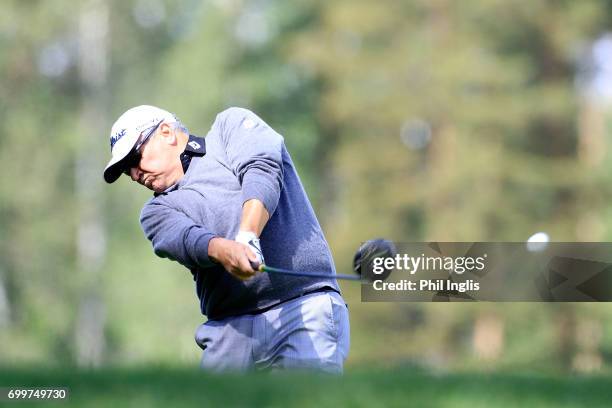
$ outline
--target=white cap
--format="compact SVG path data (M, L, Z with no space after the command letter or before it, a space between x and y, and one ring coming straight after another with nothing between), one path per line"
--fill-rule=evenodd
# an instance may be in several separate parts
M110 137L111 153L112 156L104 171L104 178L107 183L112 183L117 180L123 171L124 160L136 145L141 134L145 131L157 125L163 121L172 123L178 121L175 115L169 112L154 106L146 105L142 105L131 108L121 115L112 126Z

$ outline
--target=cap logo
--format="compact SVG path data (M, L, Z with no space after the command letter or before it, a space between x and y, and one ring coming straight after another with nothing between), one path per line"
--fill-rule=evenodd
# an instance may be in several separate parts
M201 145L195 141L192 141L187 144L193 148L193 149L197 150L201 148Z
M121 129L121 130L116 133L116 134L111 136L110 140L111 150L112 150L117 141L118 141L126 134L127 130L128 129Z

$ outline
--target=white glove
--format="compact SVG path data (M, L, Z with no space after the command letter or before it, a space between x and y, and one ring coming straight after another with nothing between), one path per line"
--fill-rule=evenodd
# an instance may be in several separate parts
M257 265L252 265L254 269L265 263L259 240L256 234L250 231L239 231L235 239L235 241L246 245L250 248L257 258Z

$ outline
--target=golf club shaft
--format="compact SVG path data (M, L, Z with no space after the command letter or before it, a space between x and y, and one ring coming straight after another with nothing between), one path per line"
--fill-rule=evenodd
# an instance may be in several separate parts
M299 272L278 268L276 268L261 264L258 269L258 270L262 272L281 274L303 277L314 278L325 278L350 280L354 280L358 281L362 279L358 276L352 275L322 273L313 273Z

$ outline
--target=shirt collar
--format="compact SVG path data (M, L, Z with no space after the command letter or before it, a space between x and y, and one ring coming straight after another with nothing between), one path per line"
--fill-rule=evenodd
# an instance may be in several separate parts
M205 139L194 135L189 135L189 139L185 147L185 150L181 153L180 158L183 169L184 174L186 174L191 162L192 157L201 157L206 154ZM161 193L154 193L154 196L162 195L174 190L177 189L180 182L180 179L178 182L169 187Z

